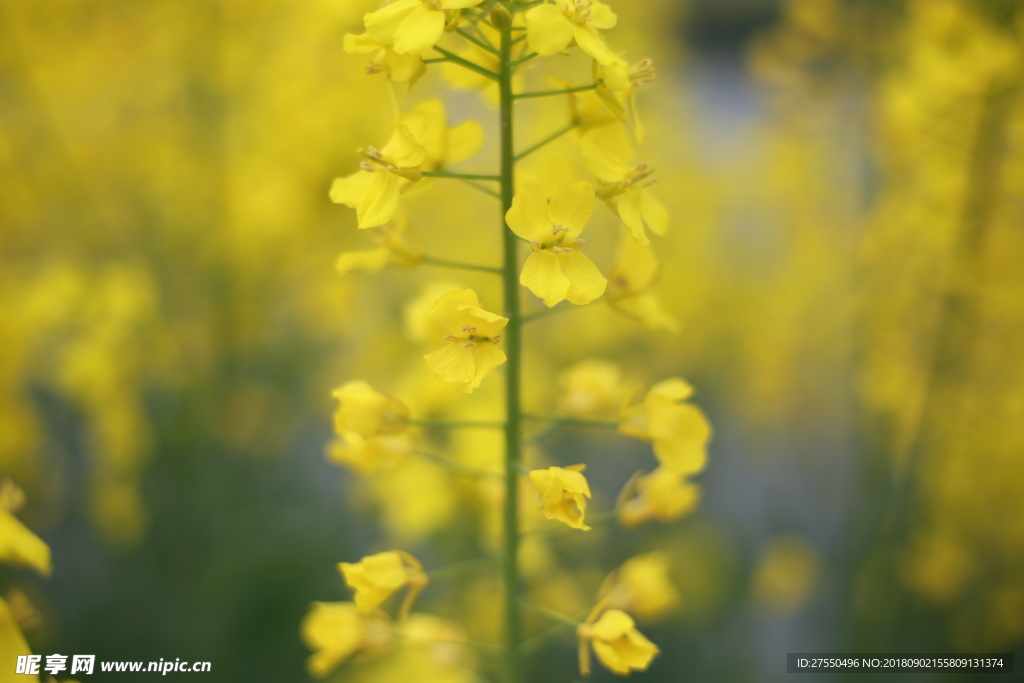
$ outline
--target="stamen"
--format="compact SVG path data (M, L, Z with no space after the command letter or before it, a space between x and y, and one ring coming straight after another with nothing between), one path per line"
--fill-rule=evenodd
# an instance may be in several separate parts
M362 160L359 165L362 170L368 172L372 173L376 171L374 164L368 161Z
M448 341L459 341L459 338L454 335L450 334L446 334L443 338Z
M540 242L534 241L530 241L529 243L532 249L535 250L539 250L543 248L543 246Z
M465 332L471 333L475 333L478 329L474 326L470 325L466 325L461 329Z
M382 154L372 145L367 147L366 151L367 155L368 155L376 159L383 159Z
M574 247L578 247L582 246L585 242L585 239L581 238L574 240L572 244Z
M502 336L503 335L495 335L490 338L493 343L497 343L501 340Z
M570 247L555 246L551 249L557 253L570 253L574 250Z
M555 226L552 231L552 235L557 235L561 232L569 232L568 228L561 226Z
M460 345L464 348L473 348L477 345L473 342L465 342Z

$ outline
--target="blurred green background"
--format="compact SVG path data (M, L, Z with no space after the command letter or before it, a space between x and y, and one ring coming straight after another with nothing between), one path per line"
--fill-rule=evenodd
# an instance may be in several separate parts
M679 374L692 381L716 431L699 511L676 525L600 531L596 542L569 542L556 552L566 577L586 588L636 551L667 549L682 600L678 616L642 628L664 651L640 681L776 681L785 679L785 652L1024 652L1024 260L1024 10L1013 0L650 1L612 3L621 19L608 38L633 57L654 57L660 78L639 96L650 139L642 153L659 167L659 190L673 217L656 291L680 330L650 332L601 309L554 318L538 327L530 399L543 405L559 371L586 357L612 358L643 383ZM404 308L424 287L440 281L485 289L468 275L418 271L340 277L332 265L340 252L368 244L349 211L328 202L330 180L355 169L355 147L384 142L393 118L389 88L341 48L374 0L93 0L0 1L0 468L29 495L22 517L54 550L50 579L0 566L0 592L22 591L39 614L23 627L37 653L94 653L102 660L206 659L223 681L307 680L299 624L311 601L346 599L336 566L398 541L435 566L484 552L453 508L419 529L323 457L331 428L330 388L358 376L397 393L420 382L422 346L401 335ZM428 243L459 229L459 248L493 261L497 234L475 239L470 221L491 206L464 188L439 188L436 198L417 199ZM587 473L607 503L647 452L625 442L565 432L548 444L565 462L611 448ZM427 594L423 607L450 616L494 617L486 581L466 578ZM493 132L493 112L470 93L453 92L433 73L400 101L443 95L452 119L478 118ZM531 663L530 681L576 681L574 644L546 646ZM858 681L1002 681L979 673L854 676ZM537 133L563 121L562 102L523 115ZM490 406L487 394L462 405Z

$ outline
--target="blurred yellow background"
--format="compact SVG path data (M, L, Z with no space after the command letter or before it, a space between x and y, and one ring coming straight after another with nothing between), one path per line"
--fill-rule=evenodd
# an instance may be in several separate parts
M664 653L639 680L781 681L785 651L1021 652L1024 634L1024 77L1024 7L999 0L618 1L614 45L657 64L658 79L638 96L648 138L637 154L659 170L657 192L672 214L670 233L656 243L661 268L651 288L664 317L642 324L603 304L539 321L529 329L525 398L532 413L555 409L565 372L582 359L614 360L630 387L675 374L690 379L716 430L699 510L680 523L567 543L565 551L523 549L534 598L577 613L610 569L635 552L663 549L680 596L678 615L644 629ZM417 413L493 417L502 401L497 382L468 397L433 382L422 362L424 308L448 286L473 287L484 301L497 302L501 292L485 275L430 269L337 273L339 253L373 246L351 212L328 201L330 180L356 170L356 148L385 142L396 114L429 97L443 97L450 121L480 120L488 142L468 168L490 169L497 159L495 108L475 92L451 88L438 68L406 93L364 73L365 59L341 49L377 0L36 0L0 0L0 472L25 489L27 504L19 516L54 549L51 579L0 566L0 592L26 615L22 629L36 652L96 653L103 659L206 659L228 680L305 680L298 624L310 601L343 597L334 565L395 541L454 560L487 543L496 521L463 513L486 508L497 493L455 482L432 463L362 484L325 459L333 386L360 377L406 400ZM408 196L408 218L431 254L485 263L499 262L498 215L490 199L463 185L438 183ZM426 603L482 641L497 637L495 578L483 575L438 588ZM522 177L589 177L570 134L524 161ZM540 139L569 121L564 99L520 103L521 140ZM625 442L587 473L609 505L641 452ZM537 655L531 681L575 681L572 644L553 644ZM616 259L617 220L598 209L587 252L606 273ZM444 444L464 461L484 465L502 441L471 429ZM568 432L548 447L585 458L606 444L600 435ZM561 79L589 77L589 63L578 55L556 65ZM525 71L530 86L550 86L543 71Z

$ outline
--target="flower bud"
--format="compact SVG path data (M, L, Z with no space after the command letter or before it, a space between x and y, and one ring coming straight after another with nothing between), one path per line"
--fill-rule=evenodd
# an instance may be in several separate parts
M513 23L513 18L511 13L504 5L499 3L494 6L491 11L490 16L491 21L496 28L500 30L505 30L511 28Z

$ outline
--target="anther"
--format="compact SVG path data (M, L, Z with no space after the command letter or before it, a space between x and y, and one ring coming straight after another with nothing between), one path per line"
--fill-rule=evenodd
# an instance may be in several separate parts
M457 341L460 339L459 338L455 336L450 334L446 334L445 336L444 334L444 339L448 341Z
M376 159L381 159L383 158L381 154L373 145L367 147L366 152L368 155Z
M474 333L478 330L475 326L469 325L465 325L462 329L462 331L470 333Z
M460 345L464 348L473 348L477 345L476 344L472 342L465 342Z
M552 235L556 235L562 232L569 232L568 228L561 226L555 226L552 231Z
M375 167L370 161L362 160L359 165L362 170L371 173L376 171Z

